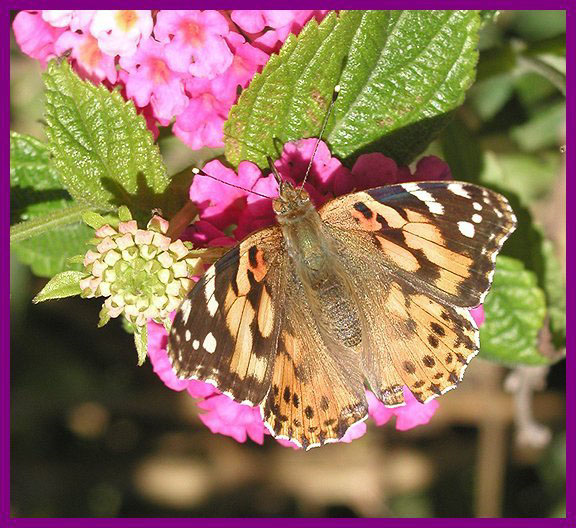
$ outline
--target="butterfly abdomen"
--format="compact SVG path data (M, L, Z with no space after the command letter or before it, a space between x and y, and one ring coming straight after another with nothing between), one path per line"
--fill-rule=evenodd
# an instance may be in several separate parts
M351 348L361 344L362 336L359 312L350 292L345 272L339 266L333 239L325 229L317 212L310 203L310 208L304 209L302 215L288 223L281 224L283 234L288 252L293 262L298 281L302 284L308 305L323 335L327 342L336 342Z

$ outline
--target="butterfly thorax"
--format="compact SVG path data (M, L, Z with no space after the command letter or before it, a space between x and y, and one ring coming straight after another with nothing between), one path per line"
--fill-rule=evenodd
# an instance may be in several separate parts
M340 264L332 237L326 232L325 227L307 192L302 189L296 189L288 182L283 182L279 198L275 200L273 206L284 237L285 246L293 264L294 270L308 300L308 304L325 338L335 340L351 348L361 343L361 328L358 308L355 303L352 288Z

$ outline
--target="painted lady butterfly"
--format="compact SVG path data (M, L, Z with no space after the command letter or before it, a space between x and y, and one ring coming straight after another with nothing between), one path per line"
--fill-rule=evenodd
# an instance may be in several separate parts
M278 223L248 236L207 270L182 304L174 320L169 337L169 355L178 378L207 381L238 402L260 406L265 423L274 437L289 439L307 449L340 439L350 426L368 416L366 387L388 407L403 405L402 385L406 385L420 402L426 402L456 387L479 347L478 330L468 310L482 303L491 283L497 253L517 223L507 199L492 191L469 183L440 181L391 185L337 197L316 211L306 191L276 177L279 181L279 197L272 202Z

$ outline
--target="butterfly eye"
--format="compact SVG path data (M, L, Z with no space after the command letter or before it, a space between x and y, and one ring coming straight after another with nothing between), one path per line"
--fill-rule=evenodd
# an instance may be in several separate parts
M284 204L279 200L274 200L273 203L273 207L274 213L279 214L285 214L286 212L286 208Z
M308 192L303 189L300 189L299 194L299 198L302 202L306 202L309 201L310 198Z

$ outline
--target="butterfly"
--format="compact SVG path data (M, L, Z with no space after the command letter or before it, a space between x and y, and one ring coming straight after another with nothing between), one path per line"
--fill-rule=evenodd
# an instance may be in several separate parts
M264 422L274 437L287 439L306 449L340 440L350 426L368 417L367 388L388 407L404 405L403 385L423 404L456 387L479 348L478 329L468 310L482 303L491 283L498 252L517 224L508 200L495 192L466 182L438 181L390 185L337 197L316 210L303 186L296 187L278 176L279 196L272 201L277 224L249 235L212 265L181 304L169 334L169 356L178 378L207 381L238 402L260 407Z

